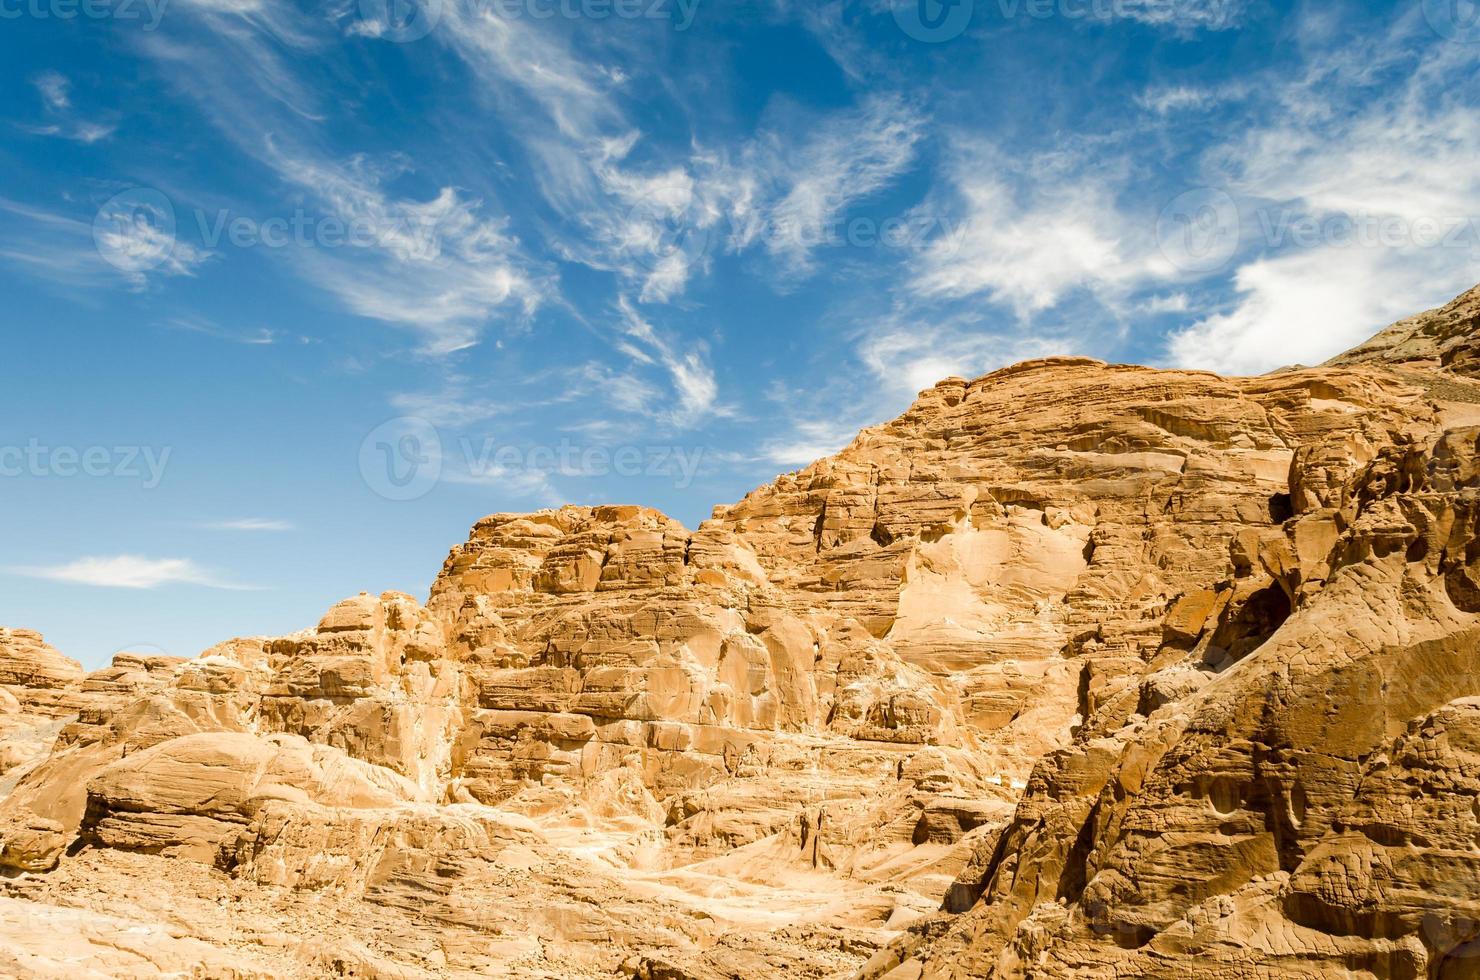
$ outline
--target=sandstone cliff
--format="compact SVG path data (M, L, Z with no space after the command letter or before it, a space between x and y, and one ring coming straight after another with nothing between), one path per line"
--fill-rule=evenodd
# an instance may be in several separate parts
M820 978L825 977L1209 976L1476 977L1480 963L1480 383L1471 376L1480 291L1401 323L1324 366L1240 379L1056 357L935 385L899 419L865 431L844 451L762 487L693 530L636 505L487 516L449 556L425 603L397 593L350 597L297 635L230 640L189 661L127 655L87 676L30 631L0 629L0 972L19 976Z

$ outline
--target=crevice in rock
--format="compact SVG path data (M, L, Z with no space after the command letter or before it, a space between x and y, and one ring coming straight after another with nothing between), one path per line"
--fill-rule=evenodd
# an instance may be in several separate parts
M1267 641L1291 615L1292 609L1290 597L1282 585L1273 583L1250 595L1245 601L1226 615L1215 631L1204 657L1205 663L1221 671L1243 659Z

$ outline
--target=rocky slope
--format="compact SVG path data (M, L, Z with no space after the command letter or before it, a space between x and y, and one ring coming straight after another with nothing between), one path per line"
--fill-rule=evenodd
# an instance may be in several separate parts
M1469 371L1480 293L1401 323L1329 365L1240 380L1063 357L1024 363L972 381L947 379L840 453L755 491L693 530L640 506L581 507L485 517L449 556L425 603L396 593L351 597L297 635L229 640L191 661L125 656L89 675L24 629L0 633L0 972L14 976L822 978L1173 976L1477 977L1480 965L1480 385Z

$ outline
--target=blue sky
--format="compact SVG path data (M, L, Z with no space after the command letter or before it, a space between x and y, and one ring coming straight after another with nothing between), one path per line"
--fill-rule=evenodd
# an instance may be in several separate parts
M34 628L91 666L123 648L191 655L228 636L302 629L342 595L394 587L422 596L448 550L482 514L567 503L634 502L658 506L691 526L753 486L843 446L857 428L890 418L933 381L1055 352L1246 374L1331 356L1397 317L1441 302L1477 281L1480 11L1468 0L1295 6L1233 0L902 0L742 4L703 0L329 0L0 0L0 65L8 95L0 115L0 312L7 368L0 392L0 623Z

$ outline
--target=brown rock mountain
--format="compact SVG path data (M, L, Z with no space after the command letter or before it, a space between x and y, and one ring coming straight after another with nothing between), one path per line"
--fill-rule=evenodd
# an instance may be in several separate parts
M1480 977L1480 369L1480 289L1389 329L1327 365L1244 379L1055 357L936 385L897 420L864 431L846 450L757 490L691 531L649 508L614 506L487 516L450 555L424 604L398 593L349 598L297 635L230 640L189 661L124 655L90 675L25 629L0 633L0 973L23 977L637 977L643 980L792 977Z

